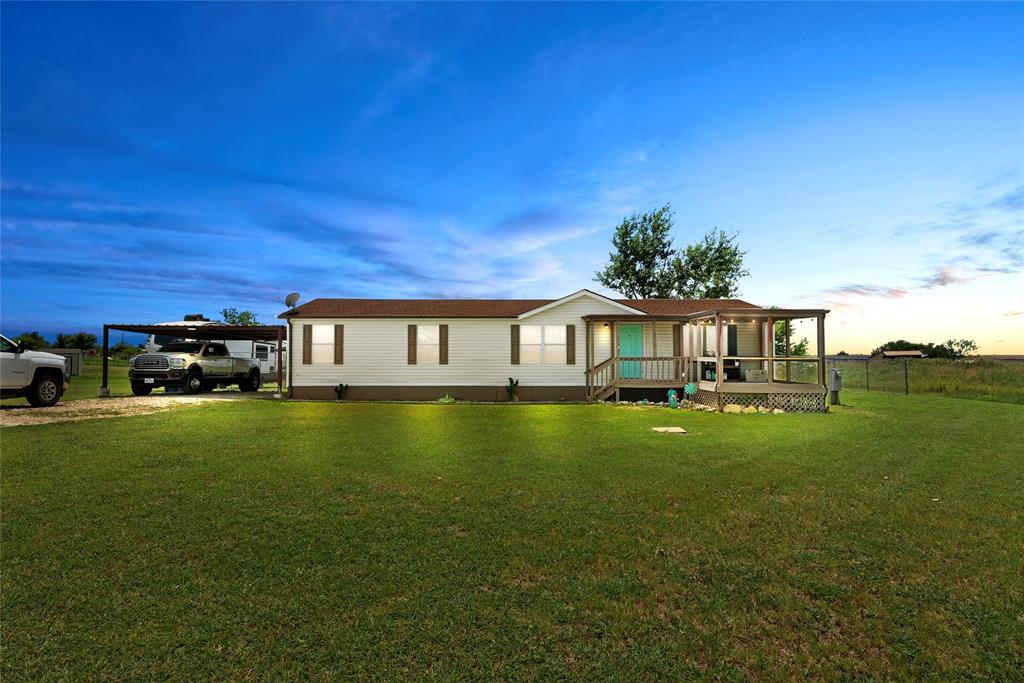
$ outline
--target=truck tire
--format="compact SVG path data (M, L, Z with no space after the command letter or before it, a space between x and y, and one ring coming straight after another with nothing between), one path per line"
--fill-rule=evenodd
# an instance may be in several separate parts
M205 389L202 374L199 370L193 369L188 372L182 384L182 391L186 394L196 394Z
M261 382L261 375L259 369L253 369L247 377L239 382L239 389L243 392L255 392L260 388Z
M39 372L35 377L26 397L28 401L32 406L39 407L47 407L55 405L61 397L63 385L62 378L54 372Z
M132 393L136 396L147 396L151 394L153 389L153 385L150 385L138 383L132 383L131 386Z

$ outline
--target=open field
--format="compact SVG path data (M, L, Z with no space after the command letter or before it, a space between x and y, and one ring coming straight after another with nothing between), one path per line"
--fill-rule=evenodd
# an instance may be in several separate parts
M854 360L827 361L826 368L835 367L843 371L844 388L903 393L906 387L911 394L930 394L1024 404L1024 362L1001 361L989 359L971 359L956 361L945 359L913 359L906 361L906 375L903 360Z
M847 406L826 415L727 415L605 405L397 405L216 401L153 415L2 429L2 680L57 679L183 680L311 677L513 679L845 678L1018 679L1024 667L1024 583L1019 539L1024 538L1024 451L1016 437L1024 426L1024 407L1003 403L846 392ZM652 433L651 426L685 426L687 436Z

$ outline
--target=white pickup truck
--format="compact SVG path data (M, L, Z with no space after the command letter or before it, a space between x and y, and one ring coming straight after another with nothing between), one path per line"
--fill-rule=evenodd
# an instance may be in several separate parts
M31 405L42 407L55 405L69 385L69 377L66 370L64 358L55 354L27 350L18 344L0 335L0 398L25 397Z

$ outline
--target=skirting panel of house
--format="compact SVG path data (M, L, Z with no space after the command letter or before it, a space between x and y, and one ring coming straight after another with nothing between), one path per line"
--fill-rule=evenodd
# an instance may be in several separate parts
M718 395L716 392L703 389L698 389L694 399L698 403L715 408L719 408Z
M699 403L716 408L723 407L730 404L759 407L770 410L779 409L789 412L826 412L825 392L809 393L805 392L797 393L788 392L770 393L743 393L725 392L718 394L713 391L700 389L694 399Z
M391 400L432 401L448 395L460 400L490 402L508 402L508 396L504 386L448 386L444 385L430 386L353 386L348 388L343 397L346 400ZM559 401L584 401L586 397L586 386L520 386L518 392L520 400L525 402L534 401L552 402ZM334 386L296 386L291 388L290 399L336 400L338 397Z

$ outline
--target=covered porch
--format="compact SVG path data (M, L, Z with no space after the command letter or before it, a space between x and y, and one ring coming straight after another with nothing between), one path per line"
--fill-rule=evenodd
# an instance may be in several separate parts
M680 389L692 381L698 389L693 399L720 409L729 403L805 411L825 410L824 321L827 310L738 308L709 310L689 315L646 316L586 315L586 381L589 400L619 399L625 389Z

